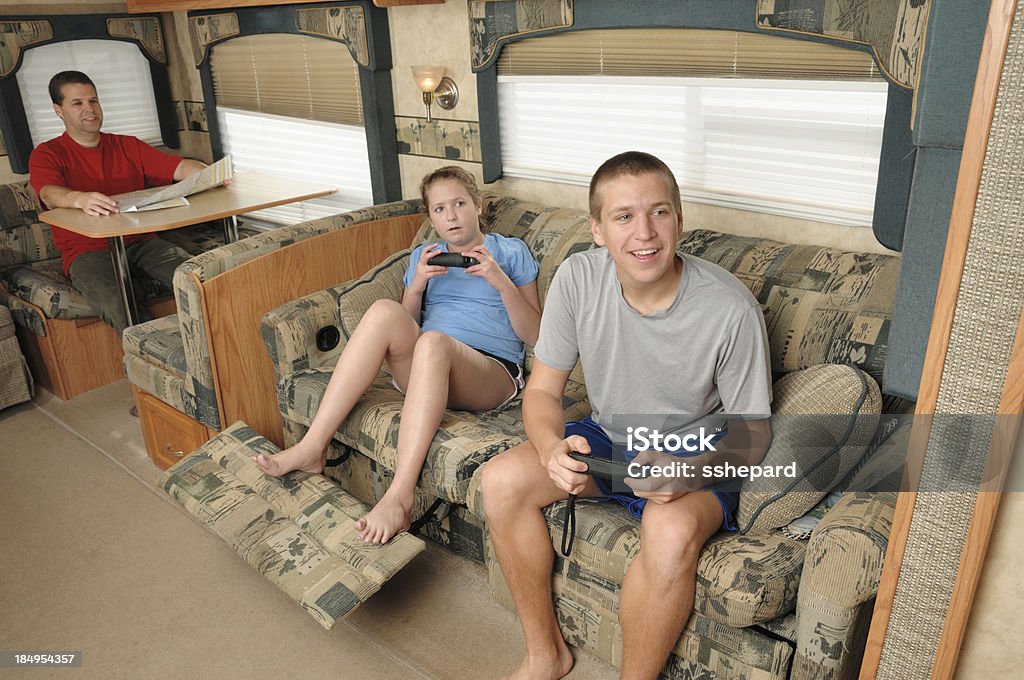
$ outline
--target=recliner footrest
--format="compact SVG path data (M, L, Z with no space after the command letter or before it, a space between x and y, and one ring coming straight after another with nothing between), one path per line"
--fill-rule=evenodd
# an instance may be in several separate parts
M279 479L268 476L249 457L255 453L273 454L279 449L242 422L237 422L165 472L159 484L192 515L228 543L243 559L297 602L324 627L330 629L378 590L381 586L426 547L423 541L404 532L385 545L365 544L357 538L353 523L369 509L322 475L293 472Z

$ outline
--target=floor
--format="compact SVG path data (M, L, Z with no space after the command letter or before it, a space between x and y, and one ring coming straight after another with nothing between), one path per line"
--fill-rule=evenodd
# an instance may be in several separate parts
M0 612L0 651L82 651L82 665L72 677L135 680L174 678L260 679L476 679L501 677L517 664L522 652L522 637L515 615L491 600L483 567L432 544L367 603L328 632L176 505L155 483L160 473L146 456L137 419L128 414L133 400L126 380L64 402L41 390L33 401L0 411L0 439L4 472L0 477ZM569 679L606 680L617 676L615 669L584 652L576 651L577 663ZM72 678L67 669L0 669L0 678Z

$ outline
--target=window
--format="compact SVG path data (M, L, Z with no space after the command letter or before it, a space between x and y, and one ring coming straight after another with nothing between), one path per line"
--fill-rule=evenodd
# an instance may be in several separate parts
M322 182L338 187L338 192L322 198L270 208L252 213L249 218L278 225L296 223L373 204L365 131L359 127L223 108L217 108L224 153L231 153L236 171L254 170L289 178Z
M537 41L533 48L503 53L498 68L498 107L503 172L507 176L586 185L599 164L614 154L633 148L660 156L675 172L684 200L850 225L871 225L888 86L878 75L868 55L818 44L724 31L694 31L686 29L634 29L627 31L583 31L513 43L513 49ZM579 42L573 63L554 58L564 37ZM765 42L797 43L794 55L766 48ZM798 73L801 79L780 77L789 72Z
M45 45L25 50L22 67L17 71L17 79L24 104L33 146L61 135L64 130L63 123L54 113L48 91L48 83L52 76L63 70L78 70L88 75L95 83L104 113L103 131L135 136L153 145L162 144L153 85L148 61L134 43L110 40L76 40Z
M338 192L326 197L259 211L249 216L259 221L280 224L291 224L373 204L367 141L363 121L358 67L345 46L336 42L289 34L268 34L236 38L214 47L211 63L222 151L232 154L235 169L260 171L285 177L323 182L338 187Z

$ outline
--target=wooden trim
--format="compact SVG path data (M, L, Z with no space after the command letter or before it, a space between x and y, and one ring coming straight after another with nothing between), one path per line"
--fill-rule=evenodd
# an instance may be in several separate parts
M1016 0L992 0L972 101L943 263L919 393L915 418L929 418L935 411L967 250L981 177ZM916 493L906 492L899 496L860 675L861 679L874 678L877 673L910 529ZM951 677L967 617L961 617L960 610L969 611L979 570L961 577L973 579L969 585L965 582L950 602L946 622L933 671L933 678ZM915 428L908 463L912 474L918 475L929 428ZM969 533L967 547L974 545L975 536Z
M980 579L1002 495L1002 489L1019 432L1020 416L1024 411L1024 313L1021 313L1004 389L1000 402L996 426L990 448L984 479L989 480L985 486L990 489L977 494L973 515L969 526L956 581L952 594L933 669L933 678L952 678L956 669L959 654L969 621L978 583Z
M226 427L237 420L242 420L276 444L283 445L283 431L278 407L274 369L263 343L260 328L262 316L269 310L308 294L357 278L389 255L408 246L424 218L419 213L355 225L316 236L269 253L229 270L205 283L203 288L209 347L216 380L222 427Z
M192 10L199 10L261 6L307 3L311 0L126 0L128 13L161 12L168 12Z

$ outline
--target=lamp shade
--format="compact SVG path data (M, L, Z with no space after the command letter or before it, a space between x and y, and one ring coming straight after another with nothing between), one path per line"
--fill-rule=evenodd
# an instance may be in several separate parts
M437 88L445 74L446 68L442 66L411 66L413 76L418 87L424 92L432 92Z

